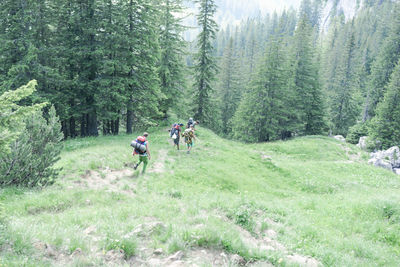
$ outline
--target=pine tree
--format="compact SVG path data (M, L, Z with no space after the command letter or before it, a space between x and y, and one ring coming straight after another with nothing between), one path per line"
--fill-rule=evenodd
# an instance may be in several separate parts
M286 54L287 52L286 48L281 37L276 37L269 42L263 65L259 70L258 74L252 82L250 89L246 92L233 119L233 129L234 137L246 141L254 141L261 142L285 138L286 134L289 129L289 123L293 111L290 106L290 97L288 91L288 78Z
M125 85L125 80L126 76L124 71L125 61L124 55L125 49L124 43L123 28L125 24L124 17L120 15L119 9L121 1L106 0L100 3L99 8L99 18L101 30L98 38L102 45L99 49L99 54L101 55L99 71L101 78L99 82L99 88L95 94L95 99L99 112L99 118L102 122L103 135L111 134L115 135L119 133L120 114L123 105L120 104L126 102Z
M217 25L213 19L213 17L216 11L216 6L213 0L198 0L196 1L200 6L200 10L198 16L197 14L198 23L201 29L198 38L197 45L198 51L195 56L195 62L194 70L195 68L194 101L194 106L195 118L206 125L212 123L212 104L210 100L212 96L213 92L212 84L215 78L217 68L215 60L213 56L213 48L212 44L216 34Z
M355 121L360 113L358 106L358 104L355 99L355 62L354 64L355 42L354 34L352 27L348 31L347 41L341 53L341 56L337 70L332 94L333 94L330 105L332 125L332 132L335 134L340 134L346 136L348 129L357 122Z
M385 88L389 81L392 72L393 72L395 65L400 57L400 3L397 3L395 7L393 12L389 35L385 40L383 46L380 50L381 51L373 63L371 73L369 89L369 93L367 105L366 110L369 118L371 118L375 115L375 111L376 107L383 97L385 93Z
M27 117L40 110L44 107L45 103L28 106L20 106L19 103L25 98L31 95L36 89L37 82L34 80L25 85L15 90L8 91L0 95L0 151L2 154L10 151L9 146L12 142L16 140L21 133L24 126L24 122Z
M177 17L177 14L183 14L182 0L163 0L160 7L161 17L160 45L161 49L161 53L159 67L159 73L161 90L165 96L160 104L160 109L166 118L167 111L171 108L180 104L179 98L182 97L185 87L185 68L183 60L184 51L186 44L182 37L182 34L186 28L182 24L182 18Z
M380 141L382 145L382 148L386 149L392 146L400 145L400 59L391 75L390 82L386 88L386 92L383 101L378 104L376 117L372 121L372 127L370 128L371 136L375 139Z
M235 54L235 50L233 38L230 39L224 51L224 55L222 63L219 81L220 79L220 105L222 125L221 126L222 133L226 135L231 132L231 128L230 121L234 114L241 98L241 94L239 84L239 79L238 72L239 66L237 63L237 59Z
M324 113L324 103L320 86L317 65L315 61L313 42L313 30L309 22L307 15L303 14L300 20L295 33L292 61L291 76L291 87L296 99L296 108L298 111L300 116L297 129L298 133L308 135L321 134L325 126Z

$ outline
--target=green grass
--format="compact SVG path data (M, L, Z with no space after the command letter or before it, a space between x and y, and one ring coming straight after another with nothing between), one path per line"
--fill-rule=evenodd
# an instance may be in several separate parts
M138 134L107 137L78 139L65 142L63 152L57 166L64 168L56 184L42 190L28 190L17 188L1 188L0 200L4 209L0 218L0 266L49 266L55 263L34 245L38 241L51 245L60 253L70 256L78 247L86 257L66 262L72 266L84 266L107 264L96 252L105 253L109 250L122 250L126 259L135 256L141 256L141 248L163 248L165 255L181 250L187 251L198 247L216 249L240 255L247 261L267 260L278 266L291 266L283 254L278 251L264 252L245 241L242 230L256 239L261 239L257 224L263 230L272 229L276 231L278 241L286 247L289 252L313 257L326 266L397 266L400 261L400 178L385 170L366 165L367 156L354 146L342 143L330 138L315 136L299 138L285 142L246 145L222 139L205 129L198 128L199 141L189 156L183 151L174 151L168 140L168 133L163 129L154 129L149 137L152 159L148 168L150 172L143 177L136 171L133 176L125 179L118 192L84 187L72 187L77 181L82 180L88 170L114 169L121 170L133 162L129 143ZM125 237L141 224L154 221L161 221L165 227L143 234ZM166 155L163 172L151 172L166 150ZM84 233L90 227L94 227L93 234ZM129 189L135 194L125 194Z

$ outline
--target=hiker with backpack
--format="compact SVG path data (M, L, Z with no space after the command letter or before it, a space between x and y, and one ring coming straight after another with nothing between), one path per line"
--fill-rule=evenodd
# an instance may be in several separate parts
M180 141L181 127L185 125L181 124L175 123L172 127L170 131L170 135L174 142L174 147L177 146L177 150L181 149L179 147Z
M199 124L201 122L197 121L194 121L193 118L190 118L188 121L187 125L186 126L187 130L188 128L189 130L190 126L193 126L193 130L195 130L195 126Z
M189 154L194 144L194 139L195 141L196 137L194 133L194 125L190 125L188 129L186 129L182 134L182 138L183 136L185 138L185 142L187 146L188 150L187 149L187 154Z
M143 162L143 167L142 174L144 174L146 170L148 163L148 162L151 158L147 139L149 134L146 131L142 136L138 136L136 140L132 141L131 145L134 149L133 154L133 156L138 155L139 155L139 159L137 163L134 166L135 171L142 162Z
M194 118L189 118L186 128L189 129L192 124L194 126L195 123L193 119Z

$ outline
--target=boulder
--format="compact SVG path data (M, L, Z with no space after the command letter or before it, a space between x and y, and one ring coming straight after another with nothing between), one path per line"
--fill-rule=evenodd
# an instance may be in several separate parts
M392 170L392 166L390 162L386 160L379 158L373 158L369 160L368 163L377 167L381 167L389 170Z
M346 141L344 137L341 135L337 135L332 137L335 139L343 142L345 142Z
M378 167L381 167L390 170L394 171L397 175L400 172L396 169L400 169L400 150L398 146L395 146L388 149L389 150L379 151L370 154L371 159L368 162L368 163Z
M385 151L385 156L390 159L389 160L392 165L393 168L400 168L400 150L398 146L394 146Z
M367 136L363 136L362 138L361 136L357 145L357 147L358 147L363 150L367 150L367 138L368 138Z
M393 171L398 175L400 175L400 168L394 168Z

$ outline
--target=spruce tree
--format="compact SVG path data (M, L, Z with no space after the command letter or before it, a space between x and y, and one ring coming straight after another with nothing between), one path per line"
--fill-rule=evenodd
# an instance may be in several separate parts
M336 72L335 81L333 85L332 100L331 98L330 104L332 127L332 132L335 134L340 134L346 136L349 127L355 124L357 118L360 113L355 97L355 65L354 61L355 47L354 33L351 27L347 37L347 41L341 54L339 61L339 65Z
M289 129L289 123L293 111L291 108L290 96L288 90L288 74L286 61L287 48L283 45L283 41L281 37L276 37L269 42L263 63L257 75L252 82L252 84L244 96L233 119L233 129L234 137L246 141L255 141L260 142L274 140L284 138L286 133Z
M230 121L234 114L239 103L241 95L239 84L239 77L238 73L239 67L235 53L235 50L233 38L230 39L224 51L224 56L222 62L221 70L219 79L220 83L220 93L220 105L222 125L221 126L222 133L226 135L231 132L231 128Z
M197 48L198 50L195 56L194 76L195 80L194 87L194 108L195 118L206 125L210 125L213 119L211 98L213 93L213 83L216 74L217 68L215 60L213 56L214 52L213 43L216 35L217 25L213 18L217 8L213 0L198 0L196 1L200 6L199 14L197 15L198 23L200 27L200 31L197 42Z
M324 104L319 79L318 70L315 58L313 43L313 30L309 22L309 19L306 14L302 14L294 36L294 42L291 72L291 85L292 93L295 94L296 101L295 105L299 115L299 119L297 129L298 133L308 135L321 134L325 126L324 111Z
M102 121L102 129L104 135L111 134L115 135L119 133L120 114L123 105L120 104L126 102L125 93L125 75L124 71L125 61L124 53L126 48L124 43L123 28L126 21L119 11L121 1L108 0L100 2L99 9L99 25L101 29L98 39L103 44L99 49L100 59L99 74L102 78L99 82L99 87L95 94L96 98L95 100L99 110L99 120Z
M386 88L386 92L383 101L378 104L376 117L372 121L372 127L370 128L371 136L376 140L380 141L384 150L392 146L400 145L400 59L391 75L390 82Z
M171 108L180 104L179 100L182 96L185 88L185 68L183 60L184 51L186 44L183 39L182 34L186 28L182 24L182 18L178 17L178 13L180 15L184 12L181 0L162 0L160 8L161 17L160 28L160 41L161 53L159 67L159 74L161 90L165 96L160 104L160 111L162 111L165 118L167 115L167 111Z
M367 113L369 118L371 118L375 115L375 111L376 107L383 97L385 93L385 88L389 81L392 72L393 72L395 65L400 57L400 3L397 3L394 9L392 16L392 20L388 37L385 40L383 46L380 50L379 54L373 63L371 73L369 89L369 95L367 104Z

